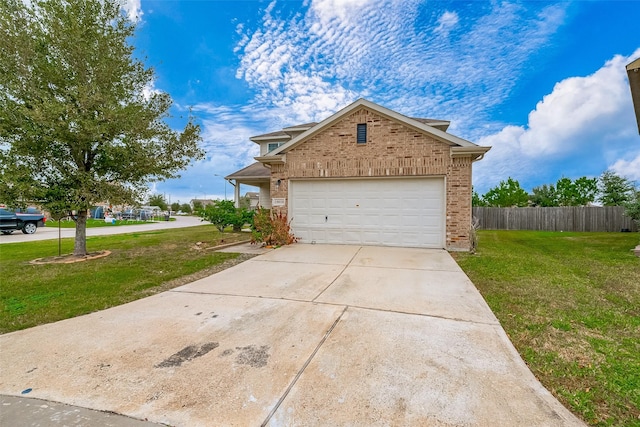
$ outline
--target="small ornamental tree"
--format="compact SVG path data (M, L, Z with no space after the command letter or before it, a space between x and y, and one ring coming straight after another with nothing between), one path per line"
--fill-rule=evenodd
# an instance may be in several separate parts
M193 159L201 158L203 154L199 147L200 129L190 116L183 131L172 130L165 121L173 101L168 94L153 89L154 72L134 56L134 48L129 42L135 32L135 24L128 20L116 0L61 1L57 0L1 0L0 8L0 197L5 203L36 202L44 207L75 213L76 226L74 256L86 256L86 222L88 209L95 204L108 201L113 204L136 204L152 182L175 177Z
M232 226L234 231L239 232L245 224L252 224L253 217L253 213L244 208L236 208L233 201L229 200L216 200L214 203L207 206L200 212L203 219L210 222L216 226L220 232L223 232L226 227Z

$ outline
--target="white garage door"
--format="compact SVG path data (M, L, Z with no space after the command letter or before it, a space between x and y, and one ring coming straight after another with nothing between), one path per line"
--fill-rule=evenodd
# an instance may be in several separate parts
M401 179L364 179L291 181L289 188L289 212L293 232L304 243L328 243L440 248L444 248L444 178L403 178Z

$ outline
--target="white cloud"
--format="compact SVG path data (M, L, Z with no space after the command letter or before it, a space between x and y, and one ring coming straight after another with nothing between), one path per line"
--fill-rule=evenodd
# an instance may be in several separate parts
M548 155L571 152L592 138L593 134L610 134L615 123L629 116L631 111L627 107L629 93L624 66L626 59L621 56L616 56L593 74L585 77L574 77L566 79L556 84L552 92L536 105L536 109L529 114L528 129L520 139L521 150L527 155Z
M129 19L133 22L137 22L141 20L143 15L141 4L141 0L122 0L122 9L124 9Z
M439 25L434 29L434 32L448 34L451 29L457 25L459 21L459 15L455 12L445 11L440 17L437 21Z
M375 1L371 0L314 0L311 5L311 12L316 15L319 20L320 24L327 24L334 20L337 20L342 22L351 21L356 13L368 5L375 4Z
M636 150L636 157L630 160L621 159L617 161L609 168L619 175L624 176L631 180L640 181L640 149Z
M493 3L485 14L467 17L462 21L455 10L442 9L440 4L415 0L313 0L306 11L284 18L277 15L275 1L269 5L258 28L238 27L241 39L236 48L241 61L236 76L246 81L257 93L253 103L282 109L293 121L320 120L358 98L376 96L372 100L406 114L444 117L466 123L478 123L490 108L499 104L509 95L531 54L541 48L562 22L566 5L541 6L532 11L520 6L504 3Z
M640 148L637 148L638 138L625 68L625 64L640 54L639 49L627 58L618 54L589 76L568 78L556 84L552 92L544 97L530 114L527 126L507 126L498 132L479 139L478 144L494 146L486 158L476 166L475 181L491 186L511 175L527 181L543 175L559 165L567 171L574 171L579 175L598 175L610 167L619 173L634 179L640 178ZM626 160L620 157L629 157L629 153L638 153L638 158ZM557 175L550 183L561 177Z

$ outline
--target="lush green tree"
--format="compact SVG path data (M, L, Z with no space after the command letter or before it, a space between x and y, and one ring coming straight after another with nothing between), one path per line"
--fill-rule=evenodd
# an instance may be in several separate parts
M192 212L198 213L203 211L204 207L202 201L198 200L193 200L193 205Z
M625 215L629 216L633 220L634 220L640 228L640 188L636 188L633 192L631 199L624 204L625 208Z
M554 185L548 185L544 184L544 185L533 188L530 197L530 201L533 206L544 207L553 207L558 206L557 194Z
M129 42L135 32L135 24L129 21L116 0L61 1L57 0L1 0L0 5L0 198L7 203L27 200L77 213L74 255L86 255L86 212L95 203L107 201L114 204L135 203L152 182L174 177L193 159L203 156L198 144L201 130L190 116L183 131L174 131L166 122L173 101L168 94L153 89L154 72L134 55L134 48Z
M171 209L171 211L176 212L180 210L180 206L181 206L179 202L173 202L170 207Z
M559 179L556 185L556 193L558 204L561 206L584 206L594 201L598 192L598 182L597 178L590 179L586 177L579 178L574 181L564 177Z
M612 171L606 171L600 176L599 180L600 202L605 206L624 206L627 202L631 201L634 195L635 186L631 181L626 178L619 176Z
M156 206L160 208L160 210L164 211L168 210L168 206L166 201L163 195L161 194L155 194L151 196L150 196L148 200L148 205L151 206Z
M575 193L574 189L573 182L570 178L562 177L557 181L556 186L556 200L559 206L572 206Z
M230 200L216 200L214 203L207 206L201 211L201 215L205 220L209 221L217 227L222 232L227 226L233 226L234 231L241 231L243 225L252 223L253 213L245 208L236 208L234 202Z
M472 206L475 207L482 207L487 205L486 203L480 195L474 190L472 192Z
M576 190L577 195L575 199L576 205L581 206L585 206L595 201L597 197L598 193L598 178L587 178L586 176L577 179L573 182Z
M180 210L185 213L192 213L192 206L187 203L183 203L185 204L180 205L179 211Z
M499 207L523 207L528 205L529 196L526 191L522 189L518 181L510 177L505 181L501 181L499 185L489 190L483 197L488 206Z

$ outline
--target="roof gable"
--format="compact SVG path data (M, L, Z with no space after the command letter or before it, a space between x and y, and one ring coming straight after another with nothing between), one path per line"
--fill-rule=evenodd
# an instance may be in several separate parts
M465 153L478 150L483 153L489 150L487 147L482 147L463 139L443 131L429 124L430 123L439 127L448 126L448 122L430 119L417 119L408 117L362 98L348 106L297 136L270 153L266 156L256 159L267 162L271 159L276 161L284 154L306 140L321 132L345 117L361 108L366 108L387 118L430 135L434 138L453 147L463 147Z

